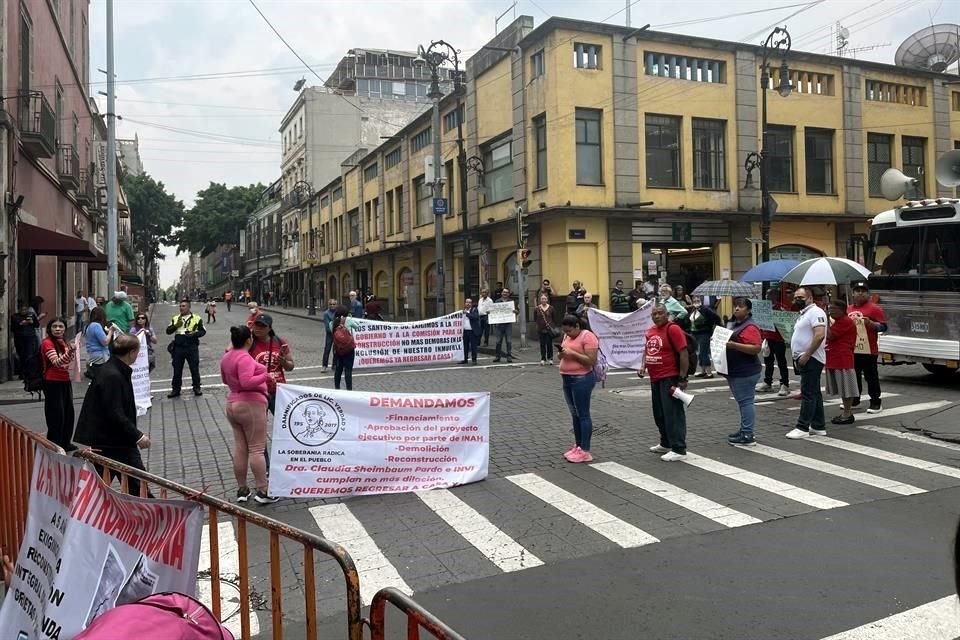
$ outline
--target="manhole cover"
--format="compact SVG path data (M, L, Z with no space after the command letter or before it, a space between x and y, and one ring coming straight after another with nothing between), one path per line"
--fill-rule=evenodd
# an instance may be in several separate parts
M499 399L507 399L519 397L523 394L517 392L501 391L495 391L491 393L491 397Z

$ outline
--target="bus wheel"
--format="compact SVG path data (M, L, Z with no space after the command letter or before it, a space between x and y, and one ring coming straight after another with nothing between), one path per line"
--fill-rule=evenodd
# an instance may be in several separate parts
M946 380L951 379L956 373L958 369L951 368L941 365L922 364L922 366L929 372L938 378Z

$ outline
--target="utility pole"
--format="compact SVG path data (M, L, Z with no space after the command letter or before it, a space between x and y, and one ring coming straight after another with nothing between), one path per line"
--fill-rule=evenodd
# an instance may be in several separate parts
M631 27L631 7L633 3L632 0L626 0L625 19L625 23L627 27Z
M114 41L113 0L106 0L107 94L107 148L106 152L107 212L107 235L106 233L108 296L119 289L118 258L118 232L116 154L116 126Z
M444 249L443 238L443 218L449 203L442 209L438 205L438 199L442 198L443 190L442 170L443 166L441 139L441 125L440 102L443 96L439 83L439 69L445 62L453 60L456 68L457 60L457 50L443 40L433 41L425 50L421 44L419 49L420 55L431 69L431 86L428 95L433 101L433 107L431 133L432 138L434 174L433 188L435 227L435 258L437 277L437 315L446 315Z

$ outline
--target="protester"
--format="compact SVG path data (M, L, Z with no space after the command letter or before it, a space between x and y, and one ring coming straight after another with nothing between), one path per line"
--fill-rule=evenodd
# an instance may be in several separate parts
M481 332L480 319L478 309L473 306L472 298L466 298L464 304L463 312L464 314L463 343L464 357L460 364L467 364L469 358L474 366L477 364L478 349Z
M332 298L328 300L328 308L324 311L323 318L325 333L325 341L322 362L322 373L328 372L329 359L333 346L333 324L335 317L335 312L337 305L337 301ZM334 352L334 363L335 365L336 355Z
M151 373L156 366L155 350L154 346L158 341L156 334L150 324L149 317L144 313L138 313L136 317L134 326L130 328L129 334L138 336L142 333L146 338L146 343L148 350L148 367Z
M217 305L216 301L212 300L205 306L205 312L207 316L207 321L209 325L216 322Z
M86 299L86 307L88 314L88 318L90 312L99 305L97 300L92 294L92 292L88 292L89 294Z
M203 325L201 317L191 311L191 303L189 299L182 299L179 304L179 314L173 317L166 329L166 335L174 335L174 340L171 346L171 351L173 363L173 377L168 398L175 398L180 396L184 362L188 363L191 373L194 396L202 396L199 366L199 339L206 335L206 330Z
M535 309L535 317L539 338L541 359L539 364L542 366L546 364L554 365L553 354L553 341L560 336L560 330L555 327L553 318L554 312L554 308L550 305L549 300L546 294L542 294L539 298L539 303Z
M646 296L643 290L642 281L637 280L633 289L628 294L629 305L630 305L629 309L631 312L640 308L646 300Z
M687 307L693 306L693 297L686 293L683 285L677 285L674 289L674 296L677 301L686 308Z
M110 359L110 342L114 335L114 325L106 326L106 316L103 308L98 307L91 311L89 324L83 335L88 359L85 372L85 376L91 380L95 378L97 371Z
M660 303L664 305L667 310L670 321L683 325L688 316L688 312L685 306L673 296L673 289L670 284L664 283L660 288Z
M858 392L851 406L859 406L863 388L863 379L866 380L870 403L866 412L870 414L878 413L882 410L881 397L881 387L879 377L877 359L879 351L878 346L878 333L887 331L886 317L882 308L870 300L870 291L865 281L853 283L853 303L847 309L847 313L858 325L858 338L860 332L865 331L870 351L856 352L854 356L855 372L857 380Z
M586 291L579 280L574 280L572 284L572 288L566 299L567 314L577 315L577 311L583 302L583 297Z
M76 448L71 444L74 428L74 410L71 377L71 367L76 354L73 346L64 339L67 324L63 318L55 317L46 325L46 337L40 345L42 368L42 375L44 383L44 412L47 428L47 439L69 452Z
M492 298L490 298L488 289L483 288L480 293L480 297L478 301L477 307L480 320L482 339L485 346L489 346L490 328L488 314L494 302Z
M597 309L597 307L592 301L592 294L588 292L585 292L582 299L583 301L576 311L576 315L580 320L582 327L588 330L590 329L588 309Z
M575 441L574 446L564 454L564 458L572 463L592 462L593 458L591 451L592 423L590 408L592 393L596 383L596 376L593 369L596 362L599 349L598 337L588 330L582 329L577 317L568 314L562 321L563 340L559 348L560 370L563 383L563 394L571 415Z
M26 378L26 372L30 369L32 364L39 361L39 347L40 343L37 338L37 331L40 327L40 320L25 302L19 301L19 312L13 315L11 320L14 345L20 367L21 378Z
M269 496L265 450L267 433L268 385L271 380L271 375L267 368L251 356L256 340L250 329L244 326L235 326L230 328L232 348L223 357L220 364L221 378L230 391L227 399L226 416L231 425L234 435L233 468L238 485L237 502L246 503L251 495L247 482L248 469L253 471L257 491L252 498L261 505L276 502L278 498ZM257 322L270 317L264 314Z
M536 292L533 300L539 301L542 295L546 295L549 301L555 294L550 281L551 280L544 278L541 285Z
M341 305L336 307L334 321L332 326L333 334L333 348L336 356L334 362L334 381L336 389L340 389L341 378L345 376L346 390L352 390L352 372L354 364L356 347L353 335L355 330L359 325L354 318L350 316L350 312L347 307Z
M617 313L628 313L631 311L630 304L630 298L623 288L623 280L617 280L614 287L611 291L611 311Z
M41 296L38 295L31 298L30 303L29 312L37 316L40 323L44 321L48 313L42 311L42 306L46 300ZM43 338L42 333L40 328L41 324L38 324L35 331L36 342L39 344Z
M232 311L231 310L233 298L233 293L230 291L226 291L224 294L224 300L227 305L228 312Z
M87 299L81 291L78 291L76 295L75 304L75 332L79 334L83 332L85 312L88 310L87 303Z
M772 391L774 360L776 362L780 375L780 381L777 395L784 398L790 394L789 385L789 373L786 356L786 344L780 333L775 327L773 331L766 330L762 331L762 337L767 342L768 354L764 359L765 366L764 381L757 387L757 391L765 393ZM771 301L773 310L782 310L783 306L779 302L779 289L772 289L768 292L767 299Z
M722 324L721 319L712 306L702 303L702 299L698 297L693 297L693 310L689 317L691 325L691 333L698 343L698 366L700 371L694 375L699 378L714 378L712 364L710 344L714 328Z
M755 402L756 388L762 369L758 356L762 347L762 339L760 330L752 319L752 302L746 298L737 298L734 302L733 320L727 325L732 334L726 345L727 371L727 381L734 398L738 405L740 416L740 429L729 435L726 441L733 446L755 446Z
M249 348L249 353L257 362L265 367L270 377L267 382L268 408L271 414L275 412L276 392L277 384L285 383L285 372L293 370L295 365L288 342L277 336L273 328L273 317L264 313L257 318L252 329L253 340Z
M824 311L816 305L811 290L801 286L794 294L794 306L801 312L795 324L791 344L795 370L801 377L801 403L797 426L785 435L791 439L800 439L815 435L826 436L823 400L820 382L821 375L826 361L825 344L827 320Z
M128 301L128 297L126 291L115 291L112 298L104 307L107 325L111 324L115 324L125 332L134 323L135 314L132 307Z
M504 287L503 281L497 281L494 288L493 293L493 302L500 302L502 298L502 294Z
M111 357L101 368L85 395L77 425L76 441L92 448L104 457L141 470L146 470L139 450L151 447L150 438L137 428L137 412L132 381L132 367L138 357L140 342L135 336L128 334L118 334L111 343ZM128 475L128 492L132 495L140 495L140 480ZM116 479L121 474L111 470L111 476ZM98 473L102 473L102 468L97 466Z
M382 308L380 304L376 299L375 295L372 294L367 297L367 301L364 307L364 318L377 321L383 321L382 312Z
M95 300L96 304L96 306L99 306L104 307L106 303L106 299L102 296L97 296Z
M855 321L848 316L847 306L844 301L839 299L831 302L828 309L831 322L827 328L826 347L826 390L829 395L840 397L842 404L842 415L833 417L830 423L840 425L853 424L855 420L852 410L854 400L859 397L860 392L857 383L854 351L857 340L857 327Z
M506 354L508 363L513 363L512 343L513 323L501 323L496 325L496 349L494 363L500 363L503 353L502 349L504 341L506 343ZM501 292L500 303L508 303L513 305L513 312L516 317L519 313L515 303L511 298L511 293L509 289L503 288Z
M256 319L263 311L256 302L250 301L247 305L249 312L246 322L247 328L252 328L253 325Z
M686 336L679 326L669 320L667 309L662 303L657 303L652 310L652 319L655 325L647 331L643 369L637 372L639 377L643 377L645 371L649 374L651 382L652 410L660 436L660 442L648 450L661 455L661 460L669 462L684 460L686 456L686 424L685 407L682 401L672 396L675 389L686 390L689 354L686 348Z
M354 318L363 318L364 306L358 299L358 295L356 291L351 290L348 295L349 299L349 305L350 315Z

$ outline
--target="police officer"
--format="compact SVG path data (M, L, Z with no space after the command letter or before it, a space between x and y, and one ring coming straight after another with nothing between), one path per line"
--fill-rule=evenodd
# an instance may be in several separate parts
M182 299L179 304L179 314L173 317L166 329L166 335L174 335L174 340L170 349L172 355L174 372L171 385L172 389L167 398L179 398L182 382L183 367L185 361L189 364L192 380L194 396L202 396L199 366L199 341L206 333L201 317L191 311L191 303L189 299Z

